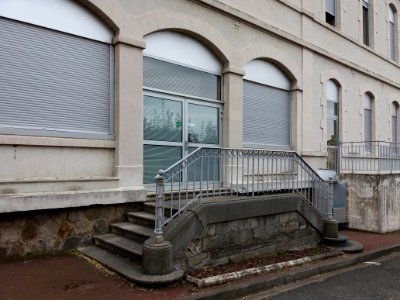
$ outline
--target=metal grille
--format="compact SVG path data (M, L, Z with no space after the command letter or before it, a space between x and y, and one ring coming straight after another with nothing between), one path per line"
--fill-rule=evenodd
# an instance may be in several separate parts
M55 31L27 24L0 18L0 60L1 64L0 81L0 132L13 133L63 136L104 138L111 135L111 65L110 61L111 49L110 45Z
M398 144L380 141L368 141L364 142L357 142L343 143L338 146L340 159L340 173L346 173L375 174L400 173L400 147Z
M289 92L253 82L249 81L244 81L243 108L243 144L248 147L253 147L274 146L285 149L290 149L290 96Z
M144 86L150 88L192 96L216 100L221 100L220 85L221 80L220 76L171 63L148 57L144 57Z

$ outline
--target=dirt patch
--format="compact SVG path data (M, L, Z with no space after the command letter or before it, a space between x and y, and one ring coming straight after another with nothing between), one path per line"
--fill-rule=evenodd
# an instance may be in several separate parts
M301 258L309 256L331 252L329 248L324 247L320 247L310 248L309 249L288 251L280 255L272 255L256 257L248 259L238 262L230 263L225 265L210 267L203 267L199 269L187 272L186 274L199 279L228 273L246 269L251 268L269 265L277 263L284 262Z
M139 286L127 281L100 265L92 262L77 255L60 255L56 256L49 256L38 259L0 263L0 299L9 300L24 300L28 299L33 300L55 299L59 300L96 299L96 300L107 299L129 300L134 299L146 300L161 299L174 299L183 298L194 289L192 285L184 281L175 283L169 286L151 287L147 287Z

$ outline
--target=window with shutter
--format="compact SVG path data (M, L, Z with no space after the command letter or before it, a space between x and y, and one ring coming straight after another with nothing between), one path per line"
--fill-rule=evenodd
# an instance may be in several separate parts
M43 0L39 2L3 0L0 14L0 57L1 61L0 84L0 134L10 134L102 139L113 138L112 117L113 113L112 70L113 50L111 44L113 34L105 25L89 12L73 1L51 0Z
M290 82L284 73L271 63L261 60L254 60L245 65L245 73L243 87L243 143L244 147L261 148L290 149L290 94L289 90L290 86Z

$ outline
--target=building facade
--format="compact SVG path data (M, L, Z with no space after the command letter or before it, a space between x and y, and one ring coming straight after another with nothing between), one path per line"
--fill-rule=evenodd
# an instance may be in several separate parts
M218 147L292 150L297 152L315 169L329 167L329 149L335 149L339 143L378 140L397 144L400 124L397 120L400 97L400 70L398 48L398 20L400 4L396 1L358 0L270 0L266 1L208 0L129 1L123 0L54 1L0 0L0 7L0 90L0 213L7 219L2 228L13 228L11 220L20 219L14 242L2 237L2 244L8 254L22 232L34 230L35 240L41 231L41 225L27 225L30 217L55 210L68 221L57 221L53 230L59 234L61 223L72 232L76 231L73 219L65 211L78 213L98 204L116 206L145 200L146 189L151 190L157 170L166 168L198 147ZM62 248L68 234L63 234L53 248ZM88 224L85 234L95 225ZM80 232L74 242L82 238Z

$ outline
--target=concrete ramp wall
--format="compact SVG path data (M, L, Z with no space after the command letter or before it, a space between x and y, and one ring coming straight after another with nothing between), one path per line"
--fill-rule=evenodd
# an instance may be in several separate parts
M295 248L302 248L314 246L320 243L324 227L324 221L312 207L305 203L301 197L291 194L281 194L272 196L240 197L226 197L207 199L193 206L165 228L165 238L170 241L173 247L173 253L175 260L184 269L196 268L208 264L221 264L263 254L271 254L280 253Z
M347 184L347 216L349 228L367 231L382 233L391 232L400 230L400 174L342 174L339 179Z

